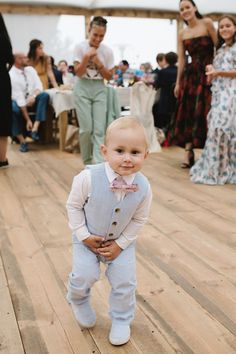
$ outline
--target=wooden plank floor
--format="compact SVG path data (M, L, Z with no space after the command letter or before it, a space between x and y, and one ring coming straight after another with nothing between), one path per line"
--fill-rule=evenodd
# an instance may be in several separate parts
M236 186L231 185L219 186L194 185L189 181L188 172L179 168L182 152L180 148L165 148L161 154L152 154L145 165L144 171L152 185L154 197L149 223L142 229L137 246L137 270L138 278L136 318L132 325L132 339L127 345L120 347L112 347L107 340L110 324L108 313L108 302L109 286L103 272L93 291L92 301L97 313L97 324L93 330L80 330L65 299L67 279L71 266L71 244L70 231L68 227L65 206L73 176L81 170L82 164L79 155L65 153L52 146L38 146L32 144L30 152L25 154L19 153L17 145L11 145L9 151L10 168L0 171L0 299L0 352L5 354L38 353L63 354L76 353L80 354L93 353L97 354L130 353L178 353L225 354L236 353Z

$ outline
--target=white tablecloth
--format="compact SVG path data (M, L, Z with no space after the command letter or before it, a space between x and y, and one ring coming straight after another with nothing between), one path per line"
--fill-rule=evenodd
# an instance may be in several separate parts
M132 87L116 87L115 89L117 93L117 95L120 105L120 107L125 107L130 106L131 88Z
M63 111L67 111L72 109L75 108L74 104L73 91L71 90L64 90L54 89L55 88L46 90L50 97L50 102L52 105L54 109L56 117L57 116L59 116ZM125 88L115 88L120 106L121 107L130 106L130 99L131 89L132 88L129 87Z
M58 117L62 112L70 110L74 108L73 90L65 90L53 89L55 88L46 90L50 97L50 102L52 105L54 109L56 117Z
M143 83L139 83L131 87L119 88L115 88L120 107L131 106L131 114L138 117L143 124L146 130L150 145L150 152L156 152L161 151L161 147L156 138L155 128L154 128L152 112L151 110L155 94L154 90L148 87ZM74 108L74 103L73 90L68 90L50 89L45 91L50 95L50 102L54 109L56 116L60 116L64 112L68 111ZM66 121L67 121L66 117L63 119L59 119L64 121L63 125L60 130L62 131L66 130ZM61 148L63 151L63 142ZM62 135L65 135L65 131ZM62 137L61 140L65 140Z

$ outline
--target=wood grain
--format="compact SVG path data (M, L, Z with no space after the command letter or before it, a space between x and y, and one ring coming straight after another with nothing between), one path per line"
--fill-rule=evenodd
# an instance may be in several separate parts
M110 326L108 300L110 288L105 275L105 266L101 265L102 271L101 278L94 287L92 294L92 303L97 313L97 325L91 330L80 329L65 298L68 274L71 269L71 237L67 222L65 205L73 178L83 167L80 156L63 152L56 147L30 143L30 151L26 154L19 153L17 144L9 146L10 168L0 171L0 193L1 197L0 220L0 243L1 247L0 268L0 351L7 354L34 353L73 353L84 354L143 353L147 354L166 353L232 354L236 352L236 185L214 186L195 185L189 181L188 171L179 168L182 157L182 150L178 148L165 148L161 154L151 154L144 167L143 171L151 182L153 193L153 202L149 221L140 233L137 244L137 275L138 279L136 316L132 326L132 338L126 346L114 347L108 343L108 337Z

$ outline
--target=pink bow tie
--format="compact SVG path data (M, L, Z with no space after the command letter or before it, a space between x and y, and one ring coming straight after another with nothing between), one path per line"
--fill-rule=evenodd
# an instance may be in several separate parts
M128 192L136 192L138 189L138 185L136 184L127 184L121 176L120 176L115 179L114 180L110 185L110 187L113 192L117 191Z

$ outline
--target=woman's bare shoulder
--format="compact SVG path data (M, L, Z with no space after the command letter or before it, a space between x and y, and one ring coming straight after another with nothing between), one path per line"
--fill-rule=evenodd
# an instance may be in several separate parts
M202 20L205 25L205 26L210 27L208 26L212 27L213 25L213 20L212 19L208 17L204 17Z
M180 40L183 40L184 36L185 38L186 28L184 28L180 30L178 36Z

